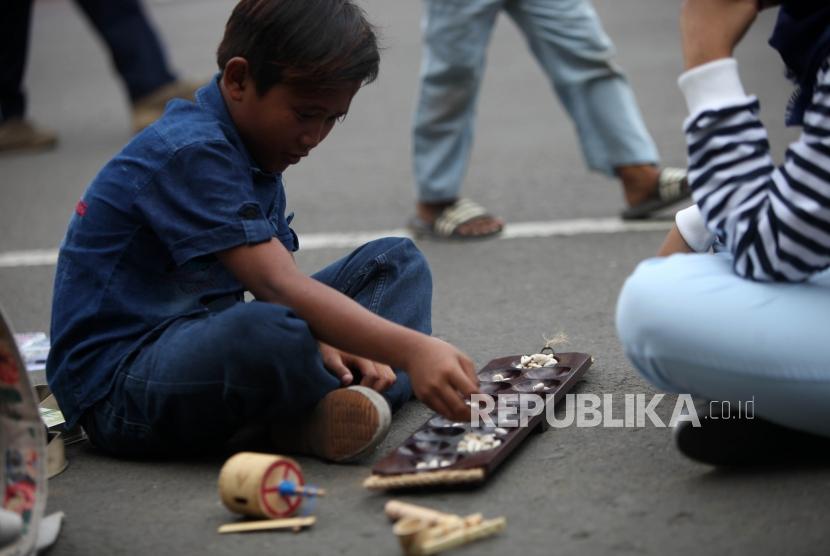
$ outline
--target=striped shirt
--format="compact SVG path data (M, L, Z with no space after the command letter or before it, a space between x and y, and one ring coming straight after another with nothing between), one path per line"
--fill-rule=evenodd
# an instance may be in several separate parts
M820 69L815 91L804 119L801 136L787 150L784 164L777 168L772 160L766 131L758 118L759 105L757 99L744 94L720 96L721 102L714 102L711 93L703 93L705 79L683 89L692 108L688 90L696 86L700 95L710 95L706 101L700 101L685 125L688 146L690 186L707 228L717 236L734 256L734 270L739 275L753 280L799 282L830 266L830 58ZM709 74L709 85L716 85Z

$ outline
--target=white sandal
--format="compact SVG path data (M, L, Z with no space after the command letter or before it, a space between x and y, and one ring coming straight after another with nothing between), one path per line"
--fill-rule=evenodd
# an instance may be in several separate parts
M465 240L486 238L500 233L504 227L482 234L464 234L458 233L458 229L462 226L473 221L484 218L495 218L492 214L479 204L469 199L461 198L445 207L438 216L431 224L416 216L410 220L409 227L416 237L429 237L441 239L458 239Z

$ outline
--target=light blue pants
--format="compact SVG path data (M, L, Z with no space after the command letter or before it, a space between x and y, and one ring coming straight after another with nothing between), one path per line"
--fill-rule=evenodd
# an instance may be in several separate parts
M429 202L448 200L458 197L472 147L476 97L484 71L487 45L498 14L504 8L526 37L529 47L547 75L556 93L575 124L589 168L612 175L617 166L657 163L658 153L643 121L629 84L620 70L612 61L613 45L601 27L597 14L588 0L426 0L423 24L424 48L422 60L420 93L413 126L414 170L419 200ZM518 127L505 133L520 132Z
M830 271L825 271L803 284L759 283L740 278L732 272L730 254L700 254L645 260L624 285L617 306L617 330L627 356L644 377L661 389L676 393L688 393L705 399L731 402L755 400L755 414L782 425L830 437Z

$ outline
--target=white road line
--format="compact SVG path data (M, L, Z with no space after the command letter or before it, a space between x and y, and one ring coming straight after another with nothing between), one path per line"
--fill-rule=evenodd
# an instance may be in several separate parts
M672 221L623 221L617 218L595 218L552 221L513 223L508 225L498 239L504 240L523 238L543 238L548 237L652 231L665 231L671 227ZM313 234L300 235L300 243L303 250L356 247L374 239L391 236L413 237L407 229L393 229L370 232L327 233ZM0 268L10 268L54 265L57 260L58 250L32 250L0 253Z
M17 251L0 253L0 268L9 268L50 265L54 265L57 260L58 250L32 250L30 251Z

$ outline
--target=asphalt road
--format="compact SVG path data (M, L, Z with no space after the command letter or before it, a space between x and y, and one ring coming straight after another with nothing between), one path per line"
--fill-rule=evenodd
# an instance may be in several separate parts
M596 362L577 391L598 394L654 393L624 359L612 324L616 295L633 266L656 251L663 231L597 232L622 209L621 191L612 180L585 171L572 128L511 22L503 17L494 35L478 111L477 142L464 192L515 223L565 223L588 218L588 231L542 237L543 233L476 243L420 243L434 270L434 333L466 350L480 366L499 355L537 351L544 335L566 332L571 350L592 353ZM402 498L449 512L507 516L508 529L496 537L458 550L457 554L701 554L827 554L830 471L822 468L777 469L751 472L718 471L683 459L673 448L669 429L650 426L639 428L566 428L532 436L483 488L410 494ZM234 519L220 503L215 487L221 461L132 462L109 459L83 444L68 447L69 469L50 482L49 510L66 512L64 529L52 555L143 554L398 554L398 547L381 509L389 496L367 492L360 486L372 463L416 429L429 413L418 403L411 403L395 419L392 433L375 457L359 465L340 466L299 458L308 479L331 492L316 505L317 526L301 534L274 533L218 536L216 526ZM48 330L53 265L21 263L20 252L57 249L76 201L99 168L130 138L127 103L102 48L70 1L42 0L36 4L27 86L31 94L30 116L60 133L60 148L47 154L0 156L0 302L18 331ZM385 48L380 79L359 93L346 120L307 162L287 172L289 206L297 213L296 230L316 248L298 253L300 267L310 272L348 251L328 244L345 233L374 233L403 227L413 207L409 132L418 76L420 3L373 0L362 3L383 32ZM614 42L666 164L682 165L685 159L681 124L686 112L674 82L681 68L676 21L679 3L662 0L597 0L595 4ZM215 71L213 54L232 3L216 0L158 0L148 5L181 75L205 79ZM759 96L778 158L795 133L783 130L783 108L789 93L778 58L765 44L774 19L766 13L738 50L746 88Z

